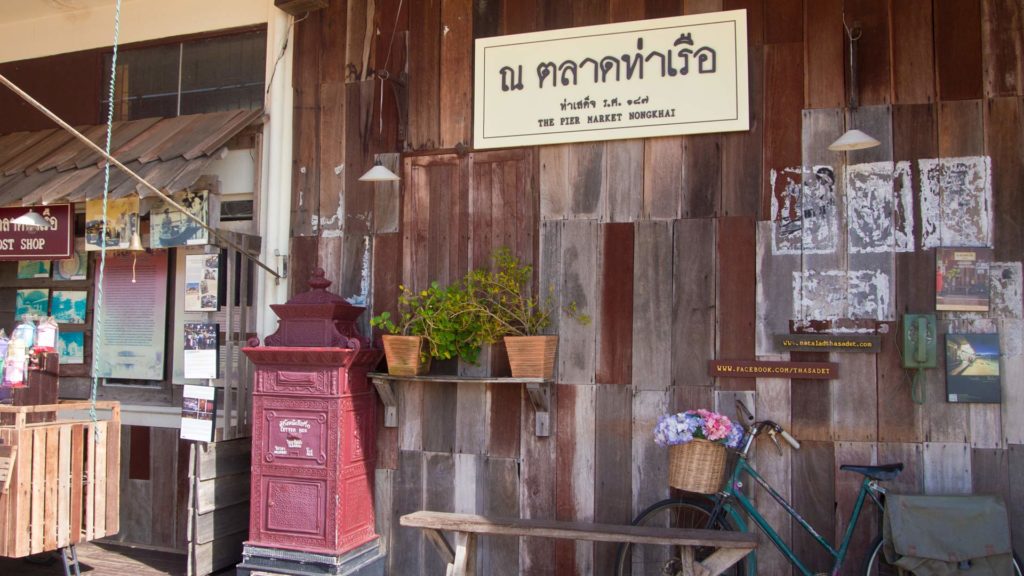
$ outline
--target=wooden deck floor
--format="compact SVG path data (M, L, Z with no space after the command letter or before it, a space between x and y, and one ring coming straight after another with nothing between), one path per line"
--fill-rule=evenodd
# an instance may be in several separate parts
M186 555L180 554L168 553L93 542L89 542L76 547L82 575L99 576L184 576L186 572ZM9 576L64 576L63 566L57 553L53 553L51 557L33 557L31 561L19 559L0 558L0 575ZM217 573L217 576L234 576L234 569L228 569Z

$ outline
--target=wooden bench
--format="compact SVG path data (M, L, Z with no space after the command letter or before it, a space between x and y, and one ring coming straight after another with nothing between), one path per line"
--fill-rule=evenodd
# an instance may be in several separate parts
M535 519L504 518L429 511L419 511L400 517L401 526L421 528L448 565L447 576L475 576L475 551L477 534L512 536L522 536L621 543L668 545L681 547L683 574L687 576L716 576L740 560L757 546L757 537L753 533L604 524ZM693 549L696 545L718 548L711 556L699 562L693 560ZM455 549L448 542L441 531L455 532Z

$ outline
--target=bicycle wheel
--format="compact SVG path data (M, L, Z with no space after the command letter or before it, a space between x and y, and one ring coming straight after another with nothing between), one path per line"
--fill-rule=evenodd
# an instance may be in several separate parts
M621 576L675 576L681 573L678 547L658 545L624 543L619 546L616 561L616 575ZM713 505L711 501L692 498L680 498L663 500L647 508L633 521L633 525L707 529ZM742 560L722 574L733 576L742 576L746 574L745 561ZM727 519L719 519L712 528L719 530L736 530ZM696 548L695 553L696 560L702 560L714 552L714 548Z
M887 562L883 552L883 540L879 536L872 544L870 548L871 552L865 562L865 568L864 572L866 576L894 576L898 574L898 569ZM1024 576L1020 559L1014 553L1013 558L1013 566L1015 576Z

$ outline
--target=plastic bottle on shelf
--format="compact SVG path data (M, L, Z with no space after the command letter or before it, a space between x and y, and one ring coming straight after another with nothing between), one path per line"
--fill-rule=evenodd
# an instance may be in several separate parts
M3 385L6 387L21 387L25 386L25 379L28 357L24 342L16 339L12 339L9 344L6 357L4 361Z
M34 346L36 352L56 352L59 330L58 324L55 318L51 316L44 320L40 321L36 330Z
M35 340L36 328L35 322L29 315L25 315L22 320L16 326L12 334L8 347L7 354L4 364L4 375L3 382L5 386L18 388L25 386L29 358L28 353Z
M35 344L36 329L36 325L31 316L26 314L22 319L15 327L12 333L11 340L13 342L17 341L22 343L25 350L30 349Z

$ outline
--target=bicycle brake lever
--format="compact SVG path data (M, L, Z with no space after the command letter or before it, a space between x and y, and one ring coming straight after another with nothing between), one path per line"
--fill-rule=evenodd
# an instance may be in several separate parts
M782 456L782 451L781 446L776 436L776 433L774 429L769 429L768 434L775 446L779 455Z

